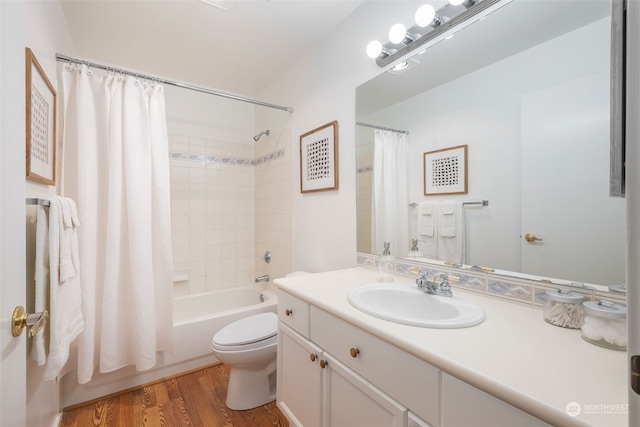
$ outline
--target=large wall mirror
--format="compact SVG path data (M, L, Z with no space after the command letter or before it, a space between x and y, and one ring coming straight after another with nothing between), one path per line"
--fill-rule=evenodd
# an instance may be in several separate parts
M397 242L391 253L400 259L409 256L411 239L422 240L416 225L420 203L428 201L488 202L488 206L464 204L464 265L492 266L498 273L616 287L625 283L625 199L609 196L611 49L611 6L608 0L514 0L493 13L411 58L403 71L387 71L357 88L356 121L408 132L406 160L395 167L407 170L407 185L398 184L397 193L407 192L405 199L376 203L375 160L376 129L357 125L357 219L359 252L380 254L383 241ZM468 193L437 196L424 194L424 153L466 144ZM401 231L380 228L379 217L383 215L375 209L384 209L396 217L392 221ZM529 243L524 237L529 232L541 239Z

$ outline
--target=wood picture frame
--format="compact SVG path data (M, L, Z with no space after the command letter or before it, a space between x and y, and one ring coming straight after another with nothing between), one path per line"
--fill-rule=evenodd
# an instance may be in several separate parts
M440 195L467 194L468 190L468 159L467 157L468 145L462 145L453 147L441 149L424 153L424 196Z
M26 86L26 178L48 185L55 185L56 173L56 91L30 48L26 48L25 58Z
M301 193L306 193L333 190L338 189L338 121L332 121L300 136L300 185Z

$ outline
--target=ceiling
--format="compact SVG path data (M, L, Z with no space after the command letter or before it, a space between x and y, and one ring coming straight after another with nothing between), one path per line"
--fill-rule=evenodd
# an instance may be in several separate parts
M59 53L130 70L252 97L299 57L307 53L363 2L363 0L222 0L217 3L231 6L226 10L198 0L62 0L62 8L77 51Z

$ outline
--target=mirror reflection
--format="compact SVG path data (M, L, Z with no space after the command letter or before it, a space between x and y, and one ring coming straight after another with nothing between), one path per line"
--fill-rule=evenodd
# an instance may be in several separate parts
M396 258L410 257L492 267L503 274L532 276L608 286L625 283L625 199L609 197L610 1L542 1L516 0L409 60L404 71L387 71L357 88L356 122L394 130L383 130L357 125L357 212L359 252L381 254L383 241L392 242L391 251ZM466 194L445 191L425 194L425 185L438 186L431 174L438 168L426 154L461 146L467 146ZM444 161L460 161L456 156L447 154ZM438 255L441 246L449 248ZM414 238L418 245L411 250Z

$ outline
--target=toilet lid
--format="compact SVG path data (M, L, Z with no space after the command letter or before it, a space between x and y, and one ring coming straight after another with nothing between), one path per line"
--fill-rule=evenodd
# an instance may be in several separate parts
M264 340L276 336L277 332L277 315L271 312L250 316L231 323L220 330L213 336L212 344L219 346L240 346Z

